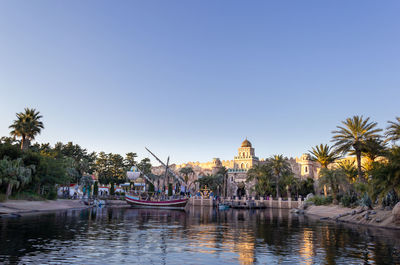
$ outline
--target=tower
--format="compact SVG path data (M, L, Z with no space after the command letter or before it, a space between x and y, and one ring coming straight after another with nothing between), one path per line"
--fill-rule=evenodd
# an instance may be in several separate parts
M248 139L246 138L238 149L238 156L234 156L234 168L237 169L241 169L246 170L250 169L253 165L258 164L259 159L255 156L255 152L250 141L246 140Z

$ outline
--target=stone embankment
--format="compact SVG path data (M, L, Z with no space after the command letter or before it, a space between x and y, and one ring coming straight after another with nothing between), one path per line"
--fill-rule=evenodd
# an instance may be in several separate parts
M15 217L23 215L35 213L56 211L60 210L77 209L82 209L90 207L85 205L79 200L65 200L37 201L15 200L10 200L0 204L0 217Z
M354 209L332 205L328 206L308 206L305 210L301 209L297 209L293 211L293 212L307 215L317 217L321 220L330 220L338 222L342 222L356 224L365 225L383 228L400 229L400 202L392 210L378 209L369 209L366 207L359 207Z

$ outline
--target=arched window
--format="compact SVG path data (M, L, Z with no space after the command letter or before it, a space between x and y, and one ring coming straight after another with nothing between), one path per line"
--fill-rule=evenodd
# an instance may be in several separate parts
M249 166L247 162L245 167L246 169L250 167Z
M241 167L239 168L243 169L244 167L244 163L241 163Z
M308 171L308 167L306 165L305 167L305 173L309 172Z

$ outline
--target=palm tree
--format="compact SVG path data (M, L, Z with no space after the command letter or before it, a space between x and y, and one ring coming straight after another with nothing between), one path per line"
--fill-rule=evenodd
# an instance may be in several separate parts
M294 174L286 174L288 175L284 176L284 182L286 186L288 197L289 198L291 198L291 193L294 188L297 192L300 184L299 179L294 176Z
M317 162L321 165L321 168L327 168L329 164L333 163L337 158L338 160L338 156L334 150L326 144L325 145L321 144L318 146L312 147L312 151L309 151L311 155L311 160Z
M339 188L341 184L345 183L345 176L342 170L338 169L330 169L324 168L320 171L321 176L319 180L319 185L324 186L329 186L331 189L332 197L335 204L337 203L337 199L336 198L339 191Z
M228 172L228 170L224 166L220 168L219 168L216 174L217 176L222 177L223 180L222 185L223 191L222 189L222 194L225 198L227 196Z
M279 190L280 186L279 183L281 178L290 172L291 172L291 167L289 163L287 158L286 158L282 155L275 155L268 159L268 164L271 168L273 174L276 180L276 195L278 199L280 196Z
M331 132L335 134L332 141L335 142L336 151L339 152L346 153L352 149L356 155L357 165L358 177L360 181L364 181L362 172L361 163L361 156L363 147L367 139L376 138L380 137L379 133L383 129L376 128L377 124L376 122L369 122L369 117L363 120L363 116L354 116L351 118L347 118L346 121L342 121L343 126L337 126L338 130Z
M30 143L41 131L44 127L42 122L40 120L42 117L39 112L34 109L25 108L25 112L21 112L16 114L17 119L8 127L13 130L9 133L14 137L21 137L21 150L25 150L29 147Z
M391 122L393 121L388 121L389 125L390 124L386 129L385 136L387 137L386 142L391 141L395 142L396 141L400 139L400 117L396 117L396 120L398 121Z
M16 159L14 160L10 160L6 157L0 160L0 184L4 183L7 184L6 199L11 195L13 187L17 188L26 184L30 182L32 174L35 168L33 165L29 166L24 166L21 158Z
M273 181L274 176L272 175L272 171L270 167L267 165L263 165L257 164L252 167L247 173L247 177L246 182L250 182L254 180L255 180L255 184L254 188L258 195L264 196L268 194L271 194L272 191Z
M187 166L189 167L184 167L179 170L180 173L184 175L184 179L186 184L188 184L189 179L189 175L194 173L193 169L192 168L192 167Z
M350 183L354 183L356 179L357 175L357 169L355 165L354 161L345 159L347 160L340 161L338 164L339 167L343 172L345 174L347 178Z
M362 148L362 155L366 157L372 162L374 162L377 157L382 156L385 154L387 145L385 141L384 141L379 138L371 138L366 140Z

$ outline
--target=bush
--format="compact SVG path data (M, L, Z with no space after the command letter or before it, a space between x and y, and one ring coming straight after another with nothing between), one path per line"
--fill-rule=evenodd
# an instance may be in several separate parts
M10 195L9 199L14 200L23 200L36 201L40 201L44 200L44 198L37 194L33 192L28 191L24 191L22 192L12 193L14 194ZM1 201L1 197L0 199ZM57 194L56 195L57 197Z
M52 200L56 200L57 198L57 191L55 189L51 189L48 193L46 197L47 199Z
M316 205L326 205L331 204L333 200L331 196L326 197L322 196L315 196L313 197L306 201L308 201L312 202Z
M4 202L6 199L6 195L5 194L1 194L0 192L0 202Z
M385 206L394 207L399 201L399 199L396 192L393 190L389 192L388 192L384 198L382 200L382 206L387 207Z
M357 205L358 203L358 198L356 193L352 191L345 193L340 200L340 201L344 207L352 207Z
M372 202L370 198L367 193L364 193L364 194L360 200L359 201L359 205L362 206L369 207L367 208L372 208Z

